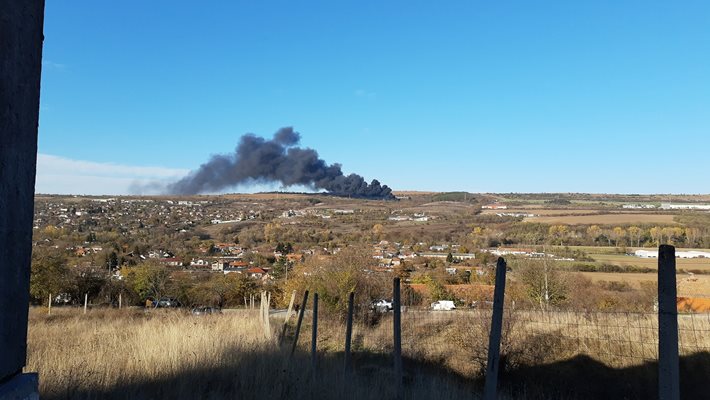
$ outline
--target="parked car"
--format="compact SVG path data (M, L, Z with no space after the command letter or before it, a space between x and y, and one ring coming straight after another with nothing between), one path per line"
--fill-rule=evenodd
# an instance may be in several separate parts
M392 301L383 299L379 300L377 300L372 302L371 307L370 305L371 310L379 312L385 312L390 311L394 308L393 307Z
M221 309L215 307L205 306L197 306L192 309L191 312L194 315L206 315L217 314L221 313Z
M440 300L435 302L431 303L431 308L432 310L441 311L450 311L456 309L456 307L453 300Z
M159 301L154 302L154 307L157 308L163 308L180 307L180 303L176 299L167 297L163 297L158 300Z

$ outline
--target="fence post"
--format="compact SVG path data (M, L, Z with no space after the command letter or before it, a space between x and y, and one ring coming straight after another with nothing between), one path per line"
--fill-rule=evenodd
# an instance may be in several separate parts
M87 312L88 297L88 293L85 293L84 311L84 314L88 313Z
M295 289L292 293L287 311L284 321L281 333L279 337L279 346L281 346L286 333L287 325L291 315L295 299L296 292Z
M491 323L491 330L489 338L487 365L484 390L484 400L495 400L497 397L497 386L500 355L500 347L502 326L504 302L506 271L507 266L504 258L500 257L497 259L494 293L494 298L493 311Z
M303 300L300 307L294 339L290 355L292 356L294 354L297 344L304 314L307 303L309 293L307 289L304 293Z
M264 304L263 300L264 296L263 290L260 294L261 298L260 303L260 311L259 309L260 322L262 325L262 327L264 323L264 319L263 308Z
M51 315L52 299L52 294L50 293L48 297L48 315Z
M291 313L292 313L295 300L296 291L294 290L293 289L291 296L287 310L287 313L285 319L287 322L290 318Z
M658 313L659 329L659 346L658 350L659 358L659 400L676 400L680 399L679 379L678 321L677 317L676 269L675 248L669 245L661 245L659 249L658 268L658 297L659 309Z
M317 332L318 310L318 293L314 293L313 302L312 332L311 345L311 355L312 373L314 378L316 377L317 357Z
M120 291L118 301L118 305L119 311L122 307L122 294Z
M354 292L350 292L348 302L348 310L346 326L345 349L344 371L347 373L351 370L351 349L352 327L353 322L354 302Z
M265 335L267 339L271 339L271 331L269 314L270 304L270 294L264 294L265 301L263 311L264 323Z
M393 337L394 341L393 345L394 349L394 375L396 390L396 398L399 399L403 398L403 373L401 351L401 319L400 296L400 278L396 276L393 280Z

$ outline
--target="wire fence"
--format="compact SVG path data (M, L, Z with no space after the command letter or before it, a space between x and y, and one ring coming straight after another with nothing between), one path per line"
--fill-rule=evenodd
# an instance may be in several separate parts
M493 309L454 310L452 300L432 303L432 309L401 306L400 278L393 278L393 302L379 301L373 305L378 309L359 313L361 322L353 327L352 353L381 354L392 353L394 384L398 398L402 393L402 355L410 360L427 362L467 376L479 376L485 371L484 399L496 399L499 371L521 369L583 360L590 366L595 364L602 370L632 370L628 367L657 365L658 397L666 399L680 399L679 368L684 356L696 360L710 357L710 313L678 313L679 300L676 290L675 248L663 244L659 248L658 313L565 311L505 309L504 297L507 266L503 258L497 259ZM338 319L322 322L317 315L317 294L311 324L313 328L311 345L312 369L316 371L316 349L326 347L336 351L343 349L339 343L345 343L345 324ZM350 352L346 352L345 371L349 370ZM316 332L316 322L325 329L325 335ZM352 311L348 312L347 325L353 321ZM353 296L351 292L349 310L352 310ZM587 375L578 371L578 380ZM618 391L615 396L629 397ZM304 314L299 314L299 325ZM628 387L617 383L616 387ZM298 342L297 333L293 344Z
M569 359L581 355L587 356L615 369L658 361L658 315L653 313L552 311L504 309L501 355L505 359L504 368L513 368L525 365L537 365ZM401 320L402 356L408 359L436 363L467 376L479 375L485 370L492 311L484 309L445 311L434 311L424 308L403 307ZM393 329L392 312L382 313L362 313L354 322L351 349L357 360L357 353L389 355L393 350ZM680 356L685 356L701 352L710 352L710 313L685 313L678 316L678 340ZM345 322L328 316L320 316L317 348L321 351L343 352L345 339ZM313 314L307 314L304 320L304 332L310 332ZM300 344L305 351L310 345L308 335L302 334Z

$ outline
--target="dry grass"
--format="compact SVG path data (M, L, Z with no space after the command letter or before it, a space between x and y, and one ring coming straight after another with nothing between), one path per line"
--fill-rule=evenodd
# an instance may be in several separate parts
M357 323L353 333L354 374L343 374L342 359L344 327L341 322L323 318L319 322L318 348L319 356L318 376L314 379L306 350L310 345L310 321L305 321L298 351L290 365L286 364L287 354L264 336L256 312L240 311L207 317L196 317L183 312L159 312L95 310L84 316L79 309L60 309L48 316L38 307L30 312L27 371L39 371L41 398L179 399L208 398L270 399L275 398L304 399L377 399L393 397L391 360L392 342L392 321L389 315L373 325ZM554 363L573 362L598 372L606 379L626 379L627 370L655 360L657 344L657 319L651 314L548 313L508 310L504 322L502 369L517 380L503 385L513 398L595 398L586 375L567 377L569 387L586 383L586 388L571 397L559 387L541 383L558 373ZM490 310L444 312L408 310L402 314L402 341L405 360L405 399L460 399L476 397L486 359ZM710 314L694 314L679 317L681 354L687 355L710 350ZM610 398L620 398L622 392L611 392ZM646 376L646 366L634 372ZM277 331L281 324L272 323Z
M627 224L675 224L674 215L664 214L625 213L611 213L607 214L586 215L564 216L545 216L525 218L525 222L533 222L551 224L567 224L571 225L578 224L588 224L611 225L616 224L620 225Z
M501 347L501 386L508 397L519 399L575 399L624 398L635 399L656 398L657 373L658 323L655 315L627 313L573 313L506 310ZM410 359L439 366L460 375L479 380L486 366L490 312L485 310L444 312L408 310L402 314L402 338L403 354ZM686 314L679 317L679 334L681 383L683 398L704 398L707 392L707 375L710 370L710 314ZM354 331L359 352L391 354L392 319L386 316L379 324L371 328L359 327ZM331 339L340 340L343 326L337 328L329 327Z
M658 331L658 320L654 313L549 312L514 310L506 310L502 353L507 353L507 368L555 362L583 355L612 367L625 367L657 360ZM439 312L420 310L410 310L402 313L402 353L412 359L441 364L446 368L468 377L480 376L485 368L491 314L490 310ZM688 355L698 351L710 351L710 314L684 314L679 317L679 339L681 354ZM392 316L385 316L379 324L369 327L357 324L353 330L354 351L387 354L392 351ZM328 323L322 328L318 346L333 351L342 351L342 339L345 328L342 324Z
M272 340L265 339L255 312L244 311L206 317L193 316L182 312L159 312L96 310L84 315L77 309L55 309L52 316L47 316L44 309L33 309L30 313L27 371L37 371L40 375L40 392L43 399L90 399L101 398L124 399L210 399L236 398L243 399L376 399L393 397L393 389L389 357L378 358L362 363L357 373L346 379L342 369L342 359L334 351L323 349L319 359L318 377L314 380L308 355L298 351L290 366L286 366L287 353L278 349ZM419 399L453 399L470 398L473 389L471 383L443 371L415 370L408 376L407 395ZM307 342L310 336L306 333L302 337Z

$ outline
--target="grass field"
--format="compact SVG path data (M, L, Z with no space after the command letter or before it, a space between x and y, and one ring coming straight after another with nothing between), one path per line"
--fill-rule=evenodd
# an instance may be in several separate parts
M618 253L618 249L614 247L571 246L570 249L583 251L595 260L595 265L608 264L623 266L632 266L657 270L658 260L653 258L641 258ZM679 296L702 297L710 297L710 275L701 274L689 275L681 272L677 278ZM628 273L606 272L581 272L581 274L595 282L602 281L612 281L625 282L638 289L643 281L655 282L657 278L656 273ZM677 269L686 271L697 270L710 272L710 259L701 258L691 259L685 259L677 258L676 263ZM687 251L691 250L710 251L706 249L692 249L678 248L677 251ZM565 262L560 264L568 266L574 263ZM627 251L633 251L639 248L628 248ZM554 252L554 248L550 251Z
M298 351L289 364L287 348L279 349L274 340L266 339L256 311L239 310L214 316L194 316L182 311L104 310L91 310L86 316L77 308L54 308L51 316L46 316L46 309L36 308L31 310L28 337L28 362L25 370L38 372L40 377L40 394L42 399L361 399L394 398L390 358L377 358L367 363L358 374L346 378L342 371L342 359L335 352L321 351L317 379L312 373L309 354ZM429 399L466 399L476 392L472 381L465 381L455 374L447 374L433 368L412 371L405 392L406 398Z
M627 265L656 269L658 265L658 260L654 258L642 258L633 256L617 254L596 254L591 252L587 254L598 262L622 266ZM676 269L710 271L710 259L703 258L687 259L678 258L676 261Z
M78 308L58 308L48 317L45 309L35 308L30 311L27 371L39 371L42 399L219 399L373 399L394 398L391 317L387 315L376 325L355 325L353 341L353 374L343 374L342 353L343 323L323 316L319 321L317 376L313 374L307 349L310 345L310 321L304 323L300 348L289 362L287 346L280 350L273 339L266 339L255 311L240 310L213 316L193 316L183 311L93 310L84 316ZM655 322L653 315L542 312L536 311L516 311L505 315L502 348L501 399L516 398L553 399L646 398L653 393L653 368L645 364L654 361ZM490 311L418 312L410 310L402 314L402 342L405 359L404 399L477 399L482 383L480 372L485 365ZM681 355L697 357L697 352L710 349L710 319L698 314L681 320ZM684 359L681 363L685 391L692 393L705 386L706 369L697 371L701 378L685 379L698 368ZM707 353L700 353L701 360L707 362Z
M485 215L488 214L509 213L514 213L535 214L541 216L557 216L580 215L598 214L599 210L577 209L559 209L537 208L520 208L501 210L483 210L481 213Z
M599 272L580 272L580 274L588 278L594 282L604 281L611 282L615 281L628 283L632 288L637 289L641 288L641 282L657 282L657 275L654 273L621 273ZM706 275L684 275L677 275L677 286L678 296L699 297L710 298L710 276Z
M600 225L629 224L674 224L674 215L666 214L625 213L610 213L606 214L584 215L552 216L547 216L531 217L525 218L525 222L533 222L551 224L596 224Z
M594 282L605 281L611 282L614 281L627 283L635 289L639 289L641 286L641 282L657 282L657 275L650 273L621 273L599 272L578 272L582 275L588 278Z

